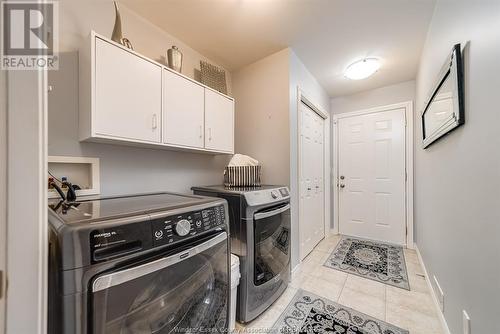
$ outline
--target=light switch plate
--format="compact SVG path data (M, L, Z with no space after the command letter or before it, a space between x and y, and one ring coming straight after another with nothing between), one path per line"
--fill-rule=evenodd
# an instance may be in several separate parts
M463 312L463 334L471 334L471 329L470 318L466 311L464 309Z
M433 276L434 281L436 289L435 290L437 299L438 299L440 309L444 314L444 293L440 286L440 285L436 277L437 276Z

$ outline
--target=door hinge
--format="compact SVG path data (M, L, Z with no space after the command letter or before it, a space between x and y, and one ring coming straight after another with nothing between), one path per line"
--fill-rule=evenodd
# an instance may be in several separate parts
M406 183L408 179L408 175L406 170L405 172L405 181Z

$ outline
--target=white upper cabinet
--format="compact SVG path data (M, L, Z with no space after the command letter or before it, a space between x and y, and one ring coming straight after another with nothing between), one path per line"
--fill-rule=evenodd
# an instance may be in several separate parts
M164 89L163 122L163 143L168 144L198 148L204 148L204 87L195 83L167 70L164 70Z
M207 149L231 153L234 151L234 101L211 90L205 88L205 148Z
M234 100L160 64L104 37L92 32L88 41L79 52L80 80L79 136L81 141L88 141L114 143L169 149L228 154L233 153L234 141Z
M96 38L95 47L95 106L94 132L98 135L123 138L148 142L160 142L160 124L162 96L161 85L162 67L113 45L106 41Z

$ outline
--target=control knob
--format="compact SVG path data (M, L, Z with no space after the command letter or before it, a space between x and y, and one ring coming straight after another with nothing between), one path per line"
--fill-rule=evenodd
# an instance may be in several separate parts
M271 190L271 195L273 199L275 199L279 197L279 195L277 191L273 190L272 192Z
M188 235L191 229L191 224L188 220L184 219L183 219L179 221L178 221L175 226L175 231L178 235L182 237Z

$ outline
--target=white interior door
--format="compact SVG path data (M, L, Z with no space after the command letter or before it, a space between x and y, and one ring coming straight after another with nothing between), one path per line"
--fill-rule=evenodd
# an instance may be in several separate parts
M405 108L398 109L344 118L340 118L338 122L339 172L339 230L341 234L355 236L398 244L406 244L405 199Z
M300 166L299 170L300 174L300 198L299 211L300 253L301 259L305 258L324 237L325 233L324 227L325 209L324 176L324 124L325 120L305 104L301 103L300 112L300 151L299 162Z

